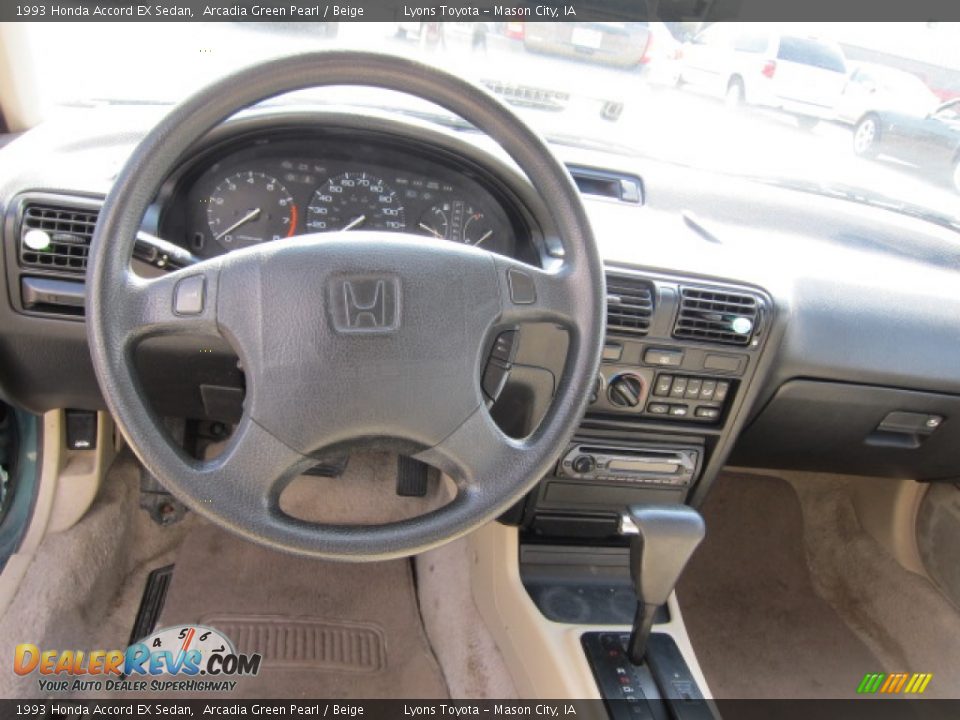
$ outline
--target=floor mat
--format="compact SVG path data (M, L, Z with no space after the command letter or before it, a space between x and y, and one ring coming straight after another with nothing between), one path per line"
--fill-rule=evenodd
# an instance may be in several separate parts
M852 478L826 474L788 473L784 475L798 493L803 510L807 554L817 592L825 598L864 643L882 662L881 671L933 673L934 678L924 692L924 698L960 698L960 665L957 661L957 649L960 645L960 613L929 579L907 570L862 527L855 505L855 497L862 492L871 493L879 484L897 482L880 478Z
M717 480L702 509L708 530L705 541L693 557L678 586L678 598L691 641L712 693L719 698L760 698L851 697L865 673L882 669L881 664L827 603L814 590L803 547L803 521L799 500L791 484L779 478L724 474Z
M172 582L159 625L163 627L188 623L206 624L222 631L233 640L239 652L263 654L260 675L241 679L231 697L270 698L338 697L343 698L447 698L446 685L423 631L409 561L401 560L370 564L336 563L305 559L278 553L247 542L205 524L189 533L179 552Z

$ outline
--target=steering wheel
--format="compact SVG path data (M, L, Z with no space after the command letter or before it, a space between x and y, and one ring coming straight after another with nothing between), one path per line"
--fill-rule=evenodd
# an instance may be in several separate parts
M201 516L252 541L292 553L334 559L378 560L418 553L466 533L497 516L530 489L549 469L577 427L599 365L604 329L605 286L602 265L583 206L568 173L539 136L493 96L462 79L413 60L366 52L328 51L293 56L253 66L209 86L175 107L136 147L102 206L88 258L87 329L92 359L106 403L138 458L173 494ZM141 279L130 267L135 238L147 209L164 181L198 139L235 113L270 97L307 87L354 84L395 90L428 100L464 118L498 142L522 169L549 209L564 252L556 267L543 269L461 244L392 232L360 232L316 234L266 243L220 256L152 280ZM415 457L446 472L456 482L455 498L437 510L408 520L378 525L316 524L293 518L279 510L279 493L291 479L314 463L318 451L369 438L385 438L409 448ZM180 333L219 334L236 350L248 380L243 415L222 453L212 460L196 461L173 444L150 407L134 370L133 349L146 337ZM553 322L569 334L568 356L551 405L537 429L526 439L508 438L490 418L480 384L491 346L500 332L527 322Z

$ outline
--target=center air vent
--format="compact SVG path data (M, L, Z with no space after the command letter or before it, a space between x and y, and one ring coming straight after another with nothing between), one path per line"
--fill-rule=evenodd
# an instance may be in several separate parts
M697 340L735 345L746 345L750 342L758 322L760 303L756 295L714 288L681 287L679 308L673 332L675 338Z
M24 208L21 218L19 238L19 254L21 267L56 270L80 274L85 272L89 247L97 218L97 211L93 210L35 203L29 203Z
M654 308L652 287L649 282L634 277L608 274L606 278L607 284L607 328L609 332L626 333L636 335L646 335L649 329Z

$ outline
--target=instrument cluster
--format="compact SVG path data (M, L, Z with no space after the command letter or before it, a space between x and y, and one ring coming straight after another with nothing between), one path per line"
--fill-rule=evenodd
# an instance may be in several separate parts
M204 258L252 245L307 234L360 229L410 233L472 245L501 255L516 256L517 238L527 235L509 203L494 195L479 174L455 161L383 140L329 137L254 141L219 156L191 174L168 204L160 222L160 234Z

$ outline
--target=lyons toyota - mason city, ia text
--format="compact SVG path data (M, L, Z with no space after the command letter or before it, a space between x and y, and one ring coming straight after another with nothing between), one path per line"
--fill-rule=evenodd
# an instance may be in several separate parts
M526 17L555 18L571 16L576 16L575 8L571 5L560 7L541 5L533 7L525 6L521 7L501 5L495 5L491 8L481 9L477 7L440 5L436 6L408 6L404 5L404 17L416 18L437 18L460 19L467 17L483 17L487 16L502 17Z

